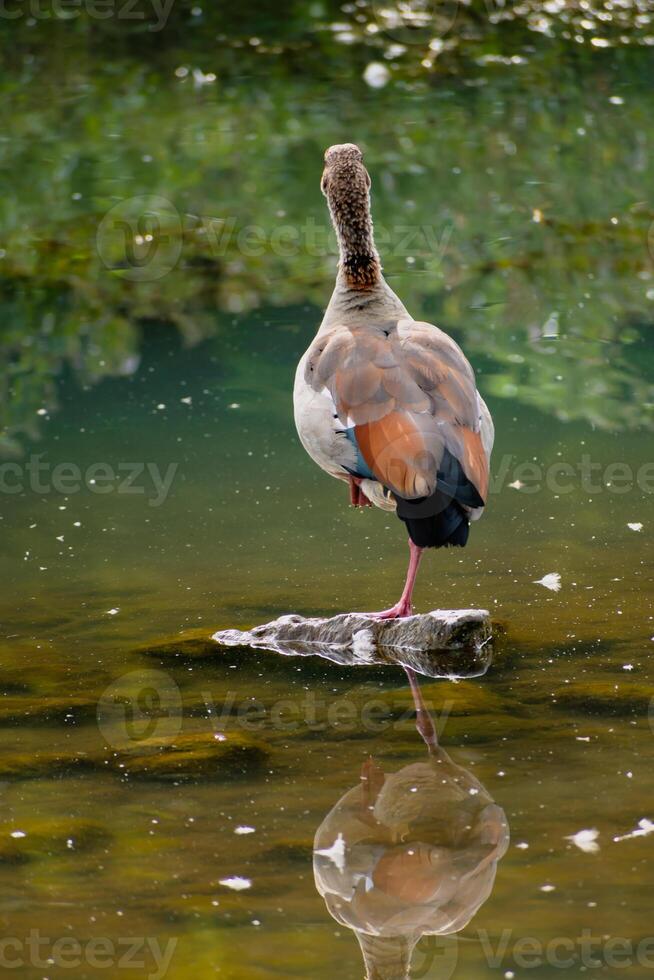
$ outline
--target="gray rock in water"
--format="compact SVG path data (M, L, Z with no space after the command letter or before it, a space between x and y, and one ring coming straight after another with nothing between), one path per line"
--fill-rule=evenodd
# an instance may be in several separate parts
M316 655L344 665L398 664L432 677L468 677L483 674L490 664L492 631L489 612L485 610L435 610L425 614L391 620L381 620L362 613L347 613L328 618L305 618L296 614L285 615L272 622L258 626L249 631L227 630L216 632L212 637L220 646L258 648L292 656Z

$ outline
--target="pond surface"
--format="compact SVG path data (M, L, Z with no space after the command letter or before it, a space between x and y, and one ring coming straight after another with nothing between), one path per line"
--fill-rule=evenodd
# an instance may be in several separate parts
M654 401L653 139L650 47L569 56L539 40L484 52L442 74L391 50L392 79L376 90L359 77L376 53L332 40L330 65L302 72L285 40L279 57L166 45L148 70L130 53L102 63L72 36L63 47L11 54L20 94L5 80L8 124L3 142L3 228L1 592L0 912L6 961L25 977L361 978L363 958L354 934L332 904L343 879L361 891L360 921L387 914L391 894L408 910L458 903L457 935L424 938L415 950L411 976L435 979L539 976L646 977L654 970L651 903L654 810L652 760ZM323 147L351 137L364 146L373 181L373 207L387 278L414 314L446 328L466 349L496 423L492 497L465 551L428 554L417 585L417 609L485 607L505 631L485 677L455 682L422 678L422 695L435 721L440 748L430 751L418 730L409 680L399 668L346 667L259 651L214 654L207 639L218 628L251 626L291 611L311 616L387 606L400 594L406 559L403 530L394 515L348 508L346 489L315 469L295 438L291 401L292 375L330 296L335 260L318 185ZM105 213L119 205L118 218L140 234L131 263ZM339 839L358 819L356 868L339 868ZM359 815L366 784L385 813L361 830ZM161 223L136 225L142 195ZM438 876L468 887L437 899ZM335 919L314 883L313 845L319 827L318 879ZM35 954L28 944L31 929L48 939ZM93 937L106 939L108 952L88 947ZM416 785L425 811L410 810ZM560 575L558 592L539 582ZM81 947L54 950L64 937ZM129 937L145 939L130 955Z

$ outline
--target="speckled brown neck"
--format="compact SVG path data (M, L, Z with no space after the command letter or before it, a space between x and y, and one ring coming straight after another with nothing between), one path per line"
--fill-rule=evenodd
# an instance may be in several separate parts
M347 287L357 290L367 290L381 282L381 264L374 244L369 195L369 178L362 163L355 159L342 159L326 168L325 174L327 199L333 224L338 238L340 254L340 270Z

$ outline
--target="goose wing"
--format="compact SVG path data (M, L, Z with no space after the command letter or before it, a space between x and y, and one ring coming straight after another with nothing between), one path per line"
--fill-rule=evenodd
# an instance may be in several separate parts
M446 480L455 459L481 499L470 506L478 506L485 501L488 489L491 433L482 434L482 419L487 411L477 392L474 374L460 347L445 333L429 323L402 320L362 326L337 325L316 339L307 354L305 382L316 391L328 390L340 421L354 437L363 459L378 481L402 498L413 499L431 496L440 481Z

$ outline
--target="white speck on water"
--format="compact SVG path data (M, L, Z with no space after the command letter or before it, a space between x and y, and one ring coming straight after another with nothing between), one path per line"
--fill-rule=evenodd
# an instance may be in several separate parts
M647 836L650 834L654 833L654 823L646 818L644 818L639 821L637 828L625 835L617 836L613 838L613 842L619 842L630 839Z
M518 490L523 489L521 488L525 485L519 479L509 484L509 487Z
M554 886L550 884L546 884L546 885L541 886L541 891L545 893L550 893L554 891L555 891L555 886Z
M643 523L638 522L627 523L627 527L631 530L635 532L640 532L643 528Z
M229 878L221 879L218 883L232 890L239 891L249 889L251 886L251 880L240 876L234 876Z
M568 840L585 853L597 853L600 849L597 839L599 836L599 831L596 829L585 829L564 838Z
M242 825L235 828L234 833L238 835L245 835L255 833L255 828L250 826Z
M525 850L529 848L529 844L526 842L520 842L516 844L516 847L521 850Z
M539 584L551 591L558 592L561 588L561 577L559 573L548 573L542 579L534 581L534 584Z
M239 403L234 402L234 403L229 404L228 408L231 409L237 409L241 407Z
M18 830L11 832L10 836L15 839L25 838L26 837L26 833L22 831Z
M106 611L107 616L108 615L116 615L120 611L119 608L112 608Z
M44 416L47 415L47 409L45 408L41 408L37 410L36 414L40 416Z
M630 664L624 664L622 669L626 671L631 671L634 669L634 665L629 663Z
M383 88L388 82L391 76L389 69L380 62L371 62L366 68L363 74L364 81L371 87L377 89Z
M624 100L622 97L618 96L612 96L609 98L609 102L614 105L622 105L624 104Z
M329 848L318 850L315 853L320 856L326 857L333 862L341 873L345 870L345 842L342 833L339 834L333 845Z
M200 88L205 85L211 84L216 81L216 75L212 72L204 74L201 69L194 68L192 74L195 88Z
M559 337L559 313L555 310L549 317L542 328L542 337L546 339L554 339Z
M192 403L192 396L185 396L187 397L182 397L180 400L182 404L191 405Z

